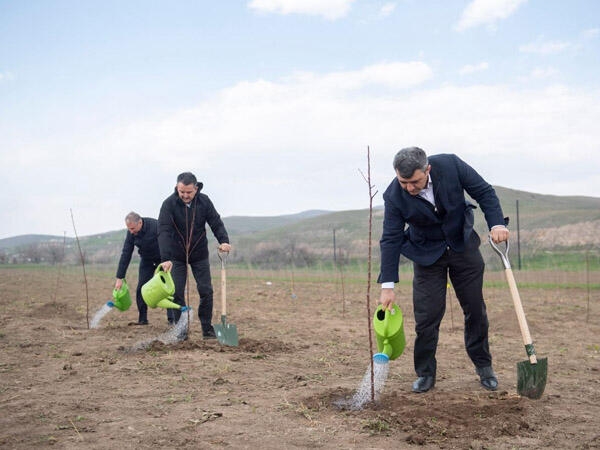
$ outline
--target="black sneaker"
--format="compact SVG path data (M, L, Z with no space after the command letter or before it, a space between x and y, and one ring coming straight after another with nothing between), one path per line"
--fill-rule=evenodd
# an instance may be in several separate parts
M212 327L203 330L203 338L206 339L216 339L216 335L213 327L211 326Z

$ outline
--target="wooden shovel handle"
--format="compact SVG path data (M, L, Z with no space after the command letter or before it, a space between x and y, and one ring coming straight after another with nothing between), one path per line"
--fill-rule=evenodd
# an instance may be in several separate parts
M226 270L225 265L226 267L226 261L228 253L224 252L218 251L218 255L221 262L221 296L222 312L222 316L225 317L226 315Z
M537 359L529 329L526 319L520 296L517 287L508 256L509 242L506 241L505 251L502 251L501 248L492 241L491 236L489 236L488 239L494 251L499 254L505 269L505 273L513 301L522 337L531 364L537 364Z
M526 348L531 364L537 364L537 359L535 354L533 351L533 343L528 326L519 293L517 288L515 279L511 268L505 269L505 274L508 282L516 312L518 321L524 344Z

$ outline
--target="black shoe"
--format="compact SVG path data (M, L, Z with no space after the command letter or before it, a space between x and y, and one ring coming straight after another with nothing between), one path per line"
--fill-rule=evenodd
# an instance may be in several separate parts
M476 368L476 371L480 378L480 382L483 387L488 390L493 391L497 390L498 386L498 381L496 376L491 366Z
M138 326L143 325L148 325L148 321L146 320L141 320L137 322L130 322L128 325Z
M206 339L216 339L216 335L213 327L211 325L210 328L204 329L203 330L203 338Z
M413 392L421 393L426 392L433 388L435 384L435 376L421 376L414 381L412 387Z

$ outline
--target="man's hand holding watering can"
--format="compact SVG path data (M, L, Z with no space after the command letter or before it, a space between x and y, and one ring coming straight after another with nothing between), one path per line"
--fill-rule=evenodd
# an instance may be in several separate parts
M391 310L395 299L394 289L392 288L382 288L381 290L380 301L384 310Z

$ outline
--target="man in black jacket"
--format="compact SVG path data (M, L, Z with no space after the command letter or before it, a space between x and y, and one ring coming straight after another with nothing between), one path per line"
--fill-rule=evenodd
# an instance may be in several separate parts
M185 306L184 292L187 279L187 266L190 265L200 298L198 312L204 339L216 338L212 324L213 292L210 272L208 242L206 234L206 224L208 224L219 244L218 251L229 252L231 248L227 232L218 212L207 195L200 193L203 184L198 182L194 174L187 172L178 175L175 190L163 203L160 210L158 222L158 237L163 269L171 272L176 289L174 299L176 303ZM167 316L170 323L177 323L181 314L180 310L168 309Z
M414 392L426 392L435 385L437 365L435 357L441 321L445 312L447 280L449 276L464 314L466 351L474 365L482 386L489 390L497 390L498 381L493 369L488 340L488 320L482 291L484 264L479 248L480 238L473 228L473 211L476 207L465 199L465 191L482 207L492 240L497 243L508 240L509 232L505 225L503 213L494 189L472 168L455 155L449 154L432 155L429 159L421 148L411 147L397 152L393 164L397 175L383 195L385 207L383 230L380 242L381 258L381 270L378 281L382 286L380 302L387 309L394 301L394 283L398 281L399 258L401 254L413 261L413 303L416 333L414 348L414 366L418 377L412 387Z
M139 316L137 325L147 325L147 306L142 297L141 292L141 287L153 277L155 269L161 261L159 247L157 237L157 220L152 218L145 217L143 218L138 214L134 212L130 212L125 218L125 223L128 230L126 236L118 266L116 277L115 289L120 289L126 274L129 264L131 260L134 247L138 247L138 252L140 256L140 260L138 276L138 283L136 291L136 300Z

